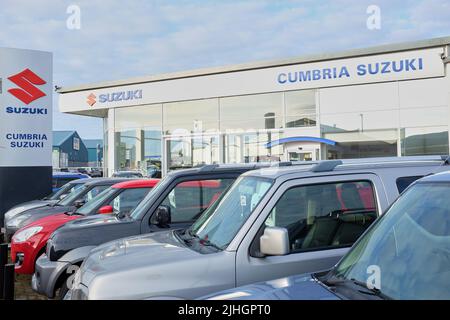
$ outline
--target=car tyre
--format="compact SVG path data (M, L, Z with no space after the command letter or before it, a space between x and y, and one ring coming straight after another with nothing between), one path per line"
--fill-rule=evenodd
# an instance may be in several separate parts
M64 300L64 298L68 292L69 290L69 289L67 285L67 281L63 281L62 285L61 286L58 291L56 296L57 300Z

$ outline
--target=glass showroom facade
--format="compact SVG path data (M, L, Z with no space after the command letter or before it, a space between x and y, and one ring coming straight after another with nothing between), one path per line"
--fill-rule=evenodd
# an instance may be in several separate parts
M349 101L336 111L333 105L324 104L319 113L318 102L321 94L315 89L187 101L163 104L145 105L115 109L116 170L147 170L148 165L166 161L168 170L212 163L240 163L266 161L302 160L443 154L449 154L448 124L449 114L448 105L423 105L416 103L401 105L380 100L387 98L377 96L380 85L368 85L367 89L359 86L356 90L365 90L366 104ZM287 152L281 143L271 147L269 143L290 136L303 136L310 131L320 131L320 137L334 141L334 145L318 144L315 150L307 147L305 152ZM396 87L398 83L382 85Z
M202 73L165 79L151 78L145 85L129 83L119 86L99 88L89 87L75 91L79 96L70 97L71 89L61 95L72 99L60 99L60 109L69 108L77 98L83 103L89 93L94 92L99 104L106 100L104 92L131 92L135 89L136 101L106 101L103 106L85 107L67 112L104 117L105 151L108 172L120 170L139 170L146 173L157 167L165 171L205 164L224 163L242 163L268 161L308 160L443 154L449 154L449 109L450 81L446 74L447 63L438 54L446 54L448 38L441 39L436 44L428 42L422 45L409 45L394 51L366 51L368 61L398 60L410 66L408 72L384 78L382 74L354 79L314 79L314 70L304 73L302 83L284 70L292 69L291 65L281 67L276 64L262 67L258 70L231 70L217 74ZM342 55L331 61L339 67L340 62L351 76L351 69L354 63L359 76L365 56ZM272 71L276 84L258 86L258 79ZM300 66L327 66L328 61L293 64L294 68ZM431 68L422 71L423 65ZM219 90L215 81L222 86Z
M268 147L269 142L282 138L285 131L295 128L317 127L316 90L299 91L270 93L263 94L196 100L115 109L115 130L117 169L133 169L146 170L147 165L166 161L168 170L184 167L190 167L202 164L225 163L241 163L267 161L279 161L284 158L282 145Z

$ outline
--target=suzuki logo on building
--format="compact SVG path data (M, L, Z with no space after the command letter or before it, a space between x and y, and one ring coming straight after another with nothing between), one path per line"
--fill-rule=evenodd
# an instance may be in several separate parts
M87 100L87 104L92 107L96 102L96 95L92 93L88 95Z
M36 100L42 97L46 96L46 94L34 85L43 85L47 82L41 78L28 68L12 76L8 77L8 79L20 88L9 89L8 92L27 105Z

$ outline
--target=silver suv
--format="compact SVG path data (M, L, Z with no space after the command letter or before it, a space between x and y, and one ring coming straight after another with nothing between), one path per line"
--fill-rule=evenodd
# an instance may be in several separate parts
M197 222L187 229L167 231L127 238L107 243L92 250L76 274L72 288L67 296L73 299L191 299L221 290L256 282L297 274L329 269L348 251L351 246L366 229L397 197L404 188L416 179L432 173L448 170L447 161L440 158L413 157L338 161L326 161L310 166L297 166L261 169L244 173L219 200L203 214Z

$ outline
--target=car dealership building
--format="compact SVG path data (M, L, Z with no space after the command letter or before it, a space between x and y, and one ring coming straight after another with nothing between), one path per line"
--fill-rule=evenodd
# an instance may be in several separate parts
M144 77L63 88L59 90L59 107L62 112L104 118L104 162L109 174L116 170L142 170L161 165L163 171L206 163L235 163L261 161L301 160L439 154L449 154L450 96L449 57L450 37L428 40L274 61L253 63Z

